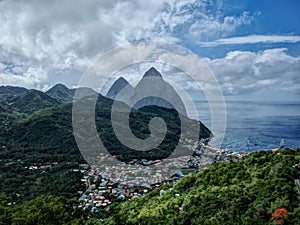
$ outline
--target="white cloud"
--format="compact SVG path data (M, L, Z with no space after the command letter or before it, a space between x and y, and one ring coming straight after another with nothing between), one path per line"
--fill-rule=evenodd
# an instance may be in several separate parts
M29 67L22 75L18 75L10 73L1 73L0 71L0 84L2 85L21 86L21 87L34 88L45 90L48 88L48 85L44 84L44 81L48 79L48 75L47 71L40 67L36 68L32 67Z
M36 0L21 1L17 0L5 0L0 2L0 85L7 84L43 89L48 85L63 81L70 86L77 84L81 73L104 52L119 45L145 39L163 40L167 42L199 42L201 46L209 46L233 44L274 43L295 43L300 40L300 36L258 35L227 38L235 34L236 30L244 26L248 26L254 19L252 15L245 11L235 15L222 14L222 1L210 1L188 0L183 1L173 0L165 0L161 1L153 0L146 1L134 0L130 1L114 0L109 1L99 0L92 1L78 0L74 2L67 0L42 1ZM260 52L251 52L239 51L229 52L223 59L205 59L217 76L226 94L235 94L247 92L266 87L276 86L284 90L298 91L300 82L296 71L300 71L299 64L299 58L288 55L284 49L271 49ZM187 87L193 88L193 84L187 83ZM6 62L12 64L8 69ZM215 4L213 8L207 5ZM206 81L204 85L210 85ZM175 76L180 77L180 73Z
M51 63L54 67L61 68L77 67L84 68L100 54L117 45L137 40L159 38L168 41L177 40L177 29L190 29L192 34L204 35L200 32L219 33L229 33L241 25L249 22L250 16L245 12L240 16L227 16L222 19L218 13L209 11L205 8L206 2L194 0L179 1L173 0L165 0L161 1L151 0L146 2L137 0L129 1L113 0L108 2L103 0L89 1L79 0L71 4L69 0L61 0L47 1L31 0L22 2L15 0L5 0L0 2L0 47L1 51L0 60L13 61L17 64L27 62L33 64L47 64ZM211 24L217 24L211 28Z
M253 17L249 15L249 13L245 11L239 16L227 16L221 20L215 17L209 16L205 14L202 14L199 20L194 23L190 28L190 34L198 41L203 41L199 43L201 43L204 41L208 41L218 39L218 38L226 36L230 34L238 28L243 25L250 24L253 19Z
M0 46L2 51L0 60L6 59L24 62L25 60L31 63L51 63L58 68L74 66L83 67L89 62L102 53L119 44L131 41L157 37L166 38L171 37L167 30L172 29L177 25L182 23L189 18L188 14L179 14L182 4L176 4L174 0L155 1L153 0L145 2L136 0L130 1L113 0L108 2L100 0L94 1L89 1L79 0L72 4L69 0L40 1L34 0L20 2L15 0L9 1L0 1ZM172 11L162 11L165 7L172 6Z
M0 72L1 74L4 70L6 66L2 63L0 61Z
M300 67L300 57L296 57L288 55L285 48L279 48L277 49L270 49L258 52L238 51L229 52L224 58L218 59L206 59L206 61L217 77L223 89L224 93L229 95L234 94L252 93L259 90L268 89L271 91L281 91L283 90L293 92L300 92L300 79L299 75Z
M199 45L203 47L211 47L221 45L240 45L247 44L268 43L293 43L300 42L300 36L296 36L278 35L247 35L249 36L234 37L219 39L214 41L208 42L198 42Z
M20 1L16 0L5 0L0 2L0 62L9 62L15 65L25 64L26 66L37 67L42 67L49 71L69 69L83 71L97 58L106 51L121 44L143 39L158 39L170 42L178 40L171 32L177 25L182 24L191 19L189 13L184 11L185 6L197 1L193 0L181 2L174 0L164 0L162 1L150 0L146 2L137 0L129 1L114 0L110 1L97 0L95 1L89 1L79 0L73 3L68 0L40 1L38 0ZM2 70L2 78L5 75L5 80L13 79L11 83L19 78L14 79L12 74L6 74ZM20 74L24 79L27 77ZM46 82L46 80L40 82Z

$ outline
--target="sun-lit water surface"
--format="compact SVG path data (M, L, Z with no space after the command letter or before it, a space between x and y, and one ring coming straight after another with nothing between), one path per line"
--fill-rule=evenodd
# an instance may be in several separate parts
M227 120L225 136L222 144L222 148L228 148L233 150L249 152L262 149L271 149L279 146L281 138L283 138L287 147L296 148L300 148L300 102L258 102L226 101ZM210 128L211 126L211 112L207 103L207 102L200 101L195 103L199 113L200 120ZM216 138L218 139L219 131L215 131ZM214 140L212 140L210 144L214 145ZM215 112L216 115L219 112Z

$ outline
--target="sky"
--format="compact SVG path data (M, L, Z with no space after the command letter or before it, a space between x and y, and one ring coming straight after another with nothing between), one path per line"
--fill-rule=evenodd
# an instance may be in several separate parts
M103 54L113 48L127 44L148 40L157 40L175 44L185 47L202 58L215 75L226 98L231 99L278 100L298 100L300 96L300 2L296 0L180 0L149 0L145 1L135 0L128 1L120 0L98 0L88 1L54 0L50 1L32 0L1 0L0 5L0 85L22 86L28 88L33 88L45 91L57 83L62 83L70 87L76 87L85 70Z

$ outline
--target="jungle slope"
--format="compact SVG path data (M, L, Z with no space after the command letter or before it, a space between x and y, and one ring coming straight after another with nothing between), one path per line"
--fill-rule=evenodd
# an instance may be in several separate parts
M286 149L275 153L271 151L260 151L250 154L242 160L236 163L217 163L213 164L208 168L189 175L183 178L172 187L164 186L153 191L143 198L135 199L120 205L114 209L110 217L104 221L108 224L223 224L299 224L300 218L300 195L294 183L294 179L299 179L300 175L300 150L295 150ZM167 190L165 194L161 196L159 191L162 189Z

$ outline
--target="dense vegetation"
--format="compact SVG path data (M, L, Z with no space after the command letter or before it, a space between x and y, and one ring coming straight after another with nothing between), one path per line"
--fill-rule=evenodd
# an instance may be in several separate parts
M85 162L75 145L75 141L72 132L70 114L63 108L57 107L41 110L32 114L18 117L8 114L15 119L11 124L6 123L6 129L1 130L0 141L0 159L0 179L1 177L0 191L6 194L10 201L15 202L20 202L31 199L44 194L62 195L66 197L72 197L76 196L77 191L82 189L80 181L82 174L72 171L79 168L79 164Z
M68 224L70 225L83 224L83 221L87 220L87 215L88 214L77 208L72 207L78 203L74 200L68 200L62 197L54 197L50 195L46 196L41 196L33 200L25 202L21 204L13 206L7 206L8 201L4 195L0 195L0 225L7 225L11 224L16 225L51 225Z
M41 109L57 106L59 104L57 101L46 94L40 91L34 90L27 90L26 92L22 94L17 96L13 99L11 101L10 106L11 106L17 110L17 111L25 113L32 113Z
M0 188L0 193L5 193L9 201L18 203L23 201L32 199L43 194L62 195L67 198L77 196L77 191L81 190L80 181L83 174L76 172L80 163L85 163L78 148L73 134L72 121L72 102L69 102L75 90L71 90L62 85L57 85L45 93L38 91L15 87L0 87L0 177L1 181ZM153 106L132 112L130 122L133 133L142 138L149 136L148 121L156 115L165 119L168 124L168 133L165 142L150 154L138 155L131 150L123 146L115 137L111 126L110 113L113 100L104 97L99 94L96 110L96 122L99 133L106 146L111 150L111 154L118 155L119 159L126 161L136 158L160 158L165 157L171 152L178 141L180 125L176 111ZM202 137L209 137L210 131L201 123ZM82 88L82 92L94 95L94 91ZM83 98L82 101L88 101L88 98Z
M71 102L73 99L75 93L75 89L69 89L65 86L61 84L57 84L51 88L46 92L47 95L55 99L59 102L62 103Z
M93 212L75 207L79 203L74 200L69 200L61 197L43 196L22 204L9 206L5 196L0 196L0 224L87 224L176 224L250 224L299 224L300 216L300 195L294 183L294 179L300 179L300 151L286 149L276 153L269 151L260 151L251 154L239 162L221 163L214 163L208 168L192 173L181 179L172 186L165 185L152 191L145 196L122 203L112 205L110 211L101 211ZM162 189L166 191L163 195L159 194Z
M235 163L218 163L212 164L209 168L190 174L182 179L172 187L164 186L153 191L145 197L132 200L121 205L115 209L110 218L105 220L107 224L223 224L299 224L300 218L300 193L298 192L294 183L294 179L300 179L300 151L289 150L287 149L276 153L269 151L260 151L251 154L239 162ZM166 194L160 196L160 189L166 189Z
M181 131L180 129L181 123L179 116L176 110L155 106L146 106L136 110L132 110L130 114L129 124L134 135L139 138L144 139L150 135L149 124L150 120L155 117L161 118L165 121L167 128L167 132L164 139L159 146L150 151L135 151L123 145L115 135L111 123L111 121L104 117L96 117L96 123L100 137L107 149L112 155L116 155L118 159L127 162L133 159L148 159L153 160L167 158L174 150L178 144L184 144L179 142ZM203 138L208 138L211 133L200 121L199 124L200 130L199 139ZM190 124L190 127L197 125L187 118L184 118L184 122ZM100 115L104 115L103 107L97 107L97 111Z
M208 168L188 175L180 180L173 186L165 185L152 191L144 197L133 199L124 203L115 203L111 206L109 211L101 210L94 212L77 208L76 191L85 189L80 184L81 174L78 170L78 165L85 162L78 149L73 135L71 118L72 108L72 103L68 103L70 95L64 97L63 87L58 87L59 93L50 93L60 99L55 99L41 92L19 88L5 87L0 87L0 177L1 181L0 190L0 213L0 224L156 224L299 224L300 218L300 196L294 183L294 179L300 179L300 151L285 149L278 152L264 151L254 152L239 162L221 163L214 163ZM112 104L112 100L99 96L96 109L96 122L98 131L111 153L126 161L135 158L147 158L154 159L167 156L178 142L179 126L178 114L174 110L151 106L132 111L129 123L134 134L142 139L149 136L148 124L151 118L158 116L166 121L168 129L167 135L163 143L150 153L138 155L121 145L113 134L110 119L110 108ZM201 134L199 138L210 136L210 131L200 123ZM167 193L160 195L162 188Z

